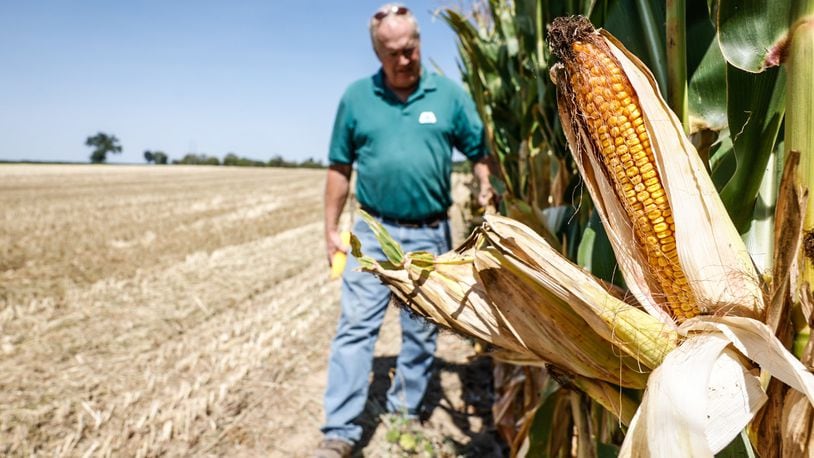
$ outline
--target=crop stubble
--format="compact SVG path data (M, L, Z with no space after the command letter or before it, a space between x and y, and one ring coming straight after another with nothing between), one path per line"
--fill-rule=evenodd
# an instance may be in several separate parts
M240 383L253 371L264 371L275 349L302 348L297 336L308 327L334 318L322 312L336 300L336 286L326 279L321 236L321 195L324 172L309 170L246 169L194 167L3 166L0 170L0 200L3 253L0 262L0 438L0 452L24 455L33 453L78 455L117 452L146 455L168 452L187 453L214 441L252 400L240 394Z
M317 438L326 354L337 315L338 283L328 281L321 230L324 171L313 170L210 167L0 165L0 454L73 456L136 455L302 456Z

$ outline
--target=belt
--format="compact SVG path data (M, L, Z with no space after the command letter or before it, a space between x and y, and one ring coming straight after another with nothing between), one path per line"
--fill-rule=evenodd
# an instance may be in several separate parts
M384 223L406 227L415 228L427 227L436 228L448 219L448 216L446 212L437 213L424 218L416 219L394 218L384 216L378 212L366 206L362 206L361 209L367 213L379 219Z

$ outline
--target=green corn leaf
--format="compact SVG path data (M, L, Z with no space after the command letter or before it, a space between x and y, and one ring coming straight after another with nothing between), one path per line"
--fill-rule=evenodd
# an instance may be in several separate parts
M662 94L665 95L666 87L666 64L664 44L665 40L664 22L665 18L664 2L652 2L645 0L618 0L613 2L609 2L607 14L603 27L614 35L633 53L645 63L655 76Z
M769 69L759 74L752 74L728 65L727 70L727 87L729 132L732 142L732 151L720 151L719 154L734 154L736 167L733 174L722 188L720 194L725 206L739 232L743 233L749 228L757 195L767 164L776 142L778 134L785 112L785 72L778 68ZM716 177L719 182L724 180Z
M716 19L720 45L724 56L729 63L744 71L756 73L762 71L771 66L776 65L769 62L776 45L787 35L791 5L791 0L719 0L717 9L718 15Z
M715 455L718 458L755 458L755 453L752 447L747 434L744 430L740 435L735 438L729 445Z
M593 275L620 286L624 287L624 280L619 270L610 242L597 213L593 212L580 244L577 256L577 263L590 271Z
M536 456L547 457L560 456L559 453L568 449L570 435L571 415L567 390L560 389L556 383L552 382L548 384L548 389L544 395L542 403L535 414L529 433L530 449L534 451Z
M404 253L398 243L391 237L387 231L378 221L365 211L360 210L360 214L363 219L371 229L379 242L385 255L390 262L397 265L402 263L404 259ZM356 247L354 249L354 256L356 256ZM358 239L356 243L358 244Z
M726 64L717 41L713 40L707 45L707 50L695 71L690 79L688 97L691 120L693 127L692 132L706 129L718 132L727 127L726 68Z

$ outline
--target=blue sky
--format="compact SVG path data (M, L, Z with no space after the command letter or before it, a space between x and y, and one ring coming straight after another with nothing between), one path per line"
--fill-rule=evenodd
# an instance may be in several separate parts
M264 161L277 154L294 161L311 157L325 161L334 112L341 93L350 82L375 72L379 64L372 52L367 27L368 17L385 1L335 0L203 1L101 1L22 1L0 0L0 160L32 160L87 161L91 150L83 144L87 137L101 131L118 136L124 153L108 156L109 162L143 163L143 150L163 150L173 159L192 151L222 157L229 152ZM430 13L439 7L460 2L437 0L404 2L417 15L422 33L422 55L426 66L432 58L447 75L459 81L455 36L444 22Z

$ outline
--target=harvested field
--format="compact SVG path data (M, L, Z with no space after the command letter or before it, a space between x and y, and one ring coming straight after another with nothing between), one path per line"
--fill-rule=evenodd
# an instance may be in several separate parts
M338 314L338 281L329 281L322 236L323 170L164 166L0 165L0 456L305 456L318 441L327 354ZM492 456L501 454L490 426L489 369L488 361L467 362L473 351L467 342L446 333L440 341L438 369L428 401L433 410L424 427L442 455ZM390 312L377 349L376 370L367 419L369 432L363 456L397 456L384 438L385 426L376 416L399 345L396 314ZM457 177L456 200L469 198L462 179ZM452 213L461 228L460 210Z

